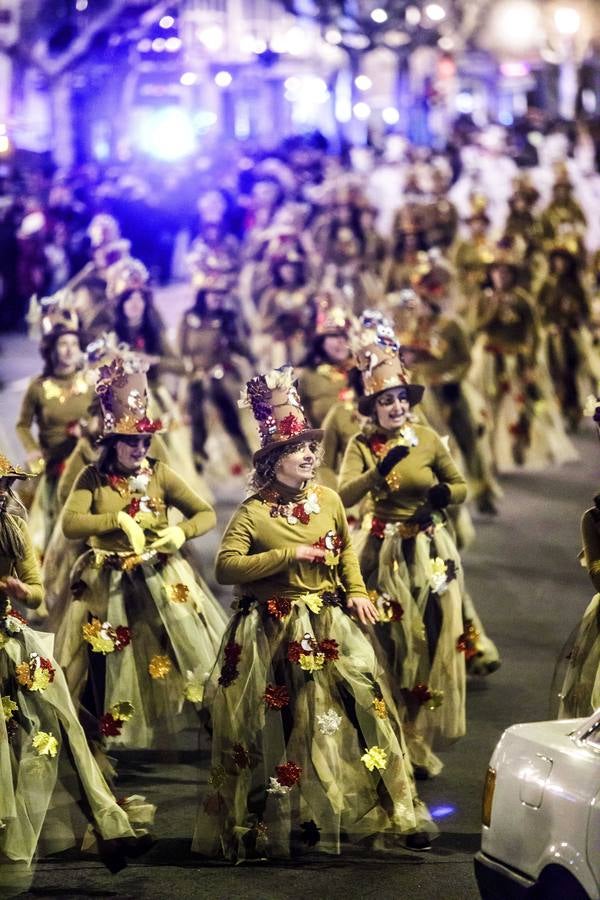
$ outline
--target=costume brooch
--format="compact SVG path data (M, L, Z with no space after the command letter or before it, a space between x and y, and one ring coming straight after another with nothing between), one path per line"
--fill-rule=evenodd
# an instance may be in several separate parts
M267 491L262 493L262 499L270 508L270 517L275 518L282 517L286 519L287 523L291 525L295 525L299 523L305 525L310 522L311 515L320 513L321 509L319 501L319 494L318 490L310 490L306 498L298 503L289 502L283 504L280 497L275 491L271 492Z

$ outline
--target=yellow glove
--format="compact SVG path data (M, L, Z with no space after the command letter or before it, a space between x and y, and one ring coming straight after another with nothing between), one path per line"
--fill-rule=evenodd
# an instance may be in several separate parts
M119 511L117 518L119 526L126 535L133 550L136 555L141 554L145 548L146 542L144 531L130 515L123 511Z
M186 536L182 529L178 526L169 526L157 531L158 537L151 545L151 549L164 553L173 553L177 551L182 547L186 540Z

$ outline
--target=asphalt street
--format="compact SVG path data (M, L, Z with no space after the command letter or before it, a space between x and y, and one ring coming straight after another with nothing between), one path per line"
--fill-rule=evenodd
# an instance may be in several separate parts
M75 853L40 862L29 898L192 898L272 900L356 898L440 900L469 900L478 896L471 860L479 845L481 788L489 756L503 729L512 723L548 719L552 676L560 651L593 593L590 582L577 560L580 518L600 484L600 448L590 426L576 440L581 462L535 474L523 474L505 479L499 517L491 521L476 519L476 541L464 555L467 583L488 631L500 648L503 667L487 679L470 682L468 697L468 734L442 755L446 767L438 778L421 784L421 791L442 831L431 852L425 855L312 857L299 863L238 866L205 863L189 854L189 846L199 787L206 778L206 746L198 748L195 735L187 735L178 751L166 756L130 753L121 755L119 793L141 793L157 805L156 843L149 853L113 877L98 862ZM0 394L0 439L19 458L13 429L26 379L40 370L36 347L23 336L1 339L0 376L5 388ZM217 531L197 542L205 577L212 583L212 566L220 534L242 491L240 479L226 486L214 485L220 522ZM185 298L180 289L166 291L159 302L173 325ZM228 591L220 588L218 595L226 608L229 602Z

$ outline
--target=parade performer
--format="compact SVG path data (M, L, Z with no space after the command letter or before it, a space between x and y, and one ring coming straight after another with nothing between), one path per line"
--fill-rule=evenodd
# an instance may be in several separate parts
M193 706L201 700L204 681L214 662L225 620L218 603L202 588L179 551L187 541L210 530L216 524L215 512L168 466L147 456L152 435L160 431L161 421L149 419L146 376L134 359L117 359L101 369L96 389L102 406L104 454L81 473L72 490L61 518L66 538L87 541L89 549L79 558L72 573L73 600L57 633L57 653L74 698L96 717L99 734L109 743L142 748L170 742L173 733L197 721ZM181 520L176 526L168 516L170 509L180 510ZM123 703L129 712L121 718L115 711Z
M267 357L274 366L290 363L298 365L306 352L305 336L308 329L312 326L314 318L314 309L311 300L314 288L308 276L306 259L298 249L284 249L282 253L270 256L270 274L271 284L262 294L258 302L259 328L262 337L260 358Z
M19 515L18 501L11 486L15 479L27 479L29 475L0 455L0 702L0 872L0 891L16 892L27 889L33 875L32 864L36 856L61 851L77 843L74 827L73 807L79 806L92 831L88 845L95 842L104 861L114 872L125 866L127 855L137 855L146 848L146 842L141 840L152 821L154 809L140 797L118 803L108 787L89 749L62 672L53 655L51 637L31 630L18 608L36 609L42 601L42 589L36 557L26 523Z
M16 428L18 436L26 451L28 466L34 470L43 469L43 476L38 483L31 515L32 535L37 552L42 556L49 540L59 511L56 500L56 486L66 461L76 444L94 401L94 391L81 368L83 358L80 341L79 321L75 313L62 307L58 300L41 305L41 335L40 352L44 362L44 369L41 375L31 380L24 395ZM34 424L37 429L37 437L31 432Z
M69 301L80 320L83 347L99 338L114 327L114 309L106 294L108 270L120 259L129 255L130 242L121 238L119 224L113 217L105 213L101 213L93 217L88 229L92 253L92 259L71 280L65 287L65 293L70 297Z
M456 244L453 255L453 262L456 269L459 292L459 304L456 311L462 318L470 335L477 329L478 304L481 291L484 287L487 279L488 267L494 256L494 245L488 234L491 222L487 209L488 201L486 197L477 194L470 198L471 212L466 221L470 233Z
M322 294L315 298L316 311L316 321L312 345L299 375L298 390L309 420L319 427L333 404L343 400L352 393L348 383L348 374L351 367L351 356L349 342L350 319L342 308L331 305L331 296Z
M465 612L470 603L465 592L462 565L452 535L446 525L447 506L465 501L467 485L438 435L430 427L411 422L411 409L421 401L424 388L411 382L399 354L399 344L384 330L362 331L355 353L362 376L363 395L359 400L359 410L371 420L349 442L340 473L339 492L347 508L370 495L374 509L361 557L361 571L379 614L379 621L371 631L380 658L394 686L397 704L406 708L407 738L413 763L422 777L439 773L442 764L431 749L435 738L456 739L466 732L465 707L466 658L476 657L482 650L476 645L481 630Z
M206 693L206 705L211 714L212 760L210 786L198 812L193 849L208 856L224 856L231 861L261 857L285 857L306 847L332 853L339 852L343 834L351 841L372 840L378 835L404 835L408 847L427 849L432 828L427 811L416 795L397 713L380 676L373 649L353 620L376 621L377 615L367 596L350 540L343 508L337 493L313 482L322 432L311 428L305 418L289 366L251 379L243 396L257 420L262 446L254 458L253 492L235 512L225 532L217 560L217 579L236 586L235 610Z
M473 349L473 364L468 376L479 393L488 403L492 453L496 472L505 473L524 467L531 469L542 468L551 463L561 463L577 459L577 452L566 434L548 371L539 352L539 323L534 310L532 298L518 284L518 260L508 248L498 246L488 268L491 287L484 290L479 301L479 333Z
M587 717L600 708L600 494L594 497L594 506L587 510L582 517L581 528L583 547L581 557L596 593L586 609L582 618L573 647L569 655L566 673L559 697L560 701L558 718L570 718ZM586 406L586 414L592 415L597 427L600 425L600 400L591 395Z
M537 297L537 304L544 330L543 334L545 357L554 384L554 388L569 430L574 431L578 428L585 399L600 379L600 361L596 360L597 351L594 347L589 327L591 316L590 303L582 280L580 243L574 234L569 235L561 234L547 249L549 256L549 273Z
M241 317L231 297L235 284L235 278L229 270L208 268L208 259L200 256L194 268L193 283L196 292L194 304L184 314L181 321L177 343L181 357L189 363L184 402L191 422L194 462L197 470L202 471L209 459L207 441L209 434L209 403L227 435L231 441L239 457L231 465L249 465L252 454L237 405L240 388L249 374L252 359L241 322ZM210 461L218 470L228 450L218 443L218 459L214 458ZM212 264L219 262L214 258Z

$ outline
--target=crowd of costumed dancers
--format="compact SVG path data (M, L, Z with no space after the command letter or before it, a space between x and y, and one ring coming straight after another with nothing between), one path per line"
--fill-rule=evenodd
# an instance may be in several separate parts
M442 770L444 749L466 734L466 679L490 676L502 663L466 581L460 551L475 539L473 518L502 516L502 476L576 461L572 437L588 414L600 422L599 261L577 192L577 160L506 177L505 195L485 196L483 166L452 183L448 161L442 156L401 168L402 182L393 199L377 200L382 166L368 175L342 169L336 159L272 161L254 168L245 206L232 215L232 196L216 185L198 199L199 229L187 256L191 283L180 322L163 321L146 266L132 255L115 219L101 212L89 224L91 259L58 292L31 303L27 324L39 344L38 372L24 389L16 429L22 457L5 431L0 473L0 881L13 893L28 886L36 857L79 844L117 871L152 842L154 805L138 795L116 802L119 774L112 750L174 748L178 732L196 730L209 747L210 763L190 840L193 853L237 861L320 851L337 854L346 842L375 849L427 851L437 830L416 786ZM598 594L584 615L560 694L560 716L585 716L600 705ZM224 492L238 504L221 538L213 572L203 570L197 541L217 526L214 503ZM584 561L594 585L600 584L600 503L583 515ZM234 591L228 613L214 595L214 578Z

